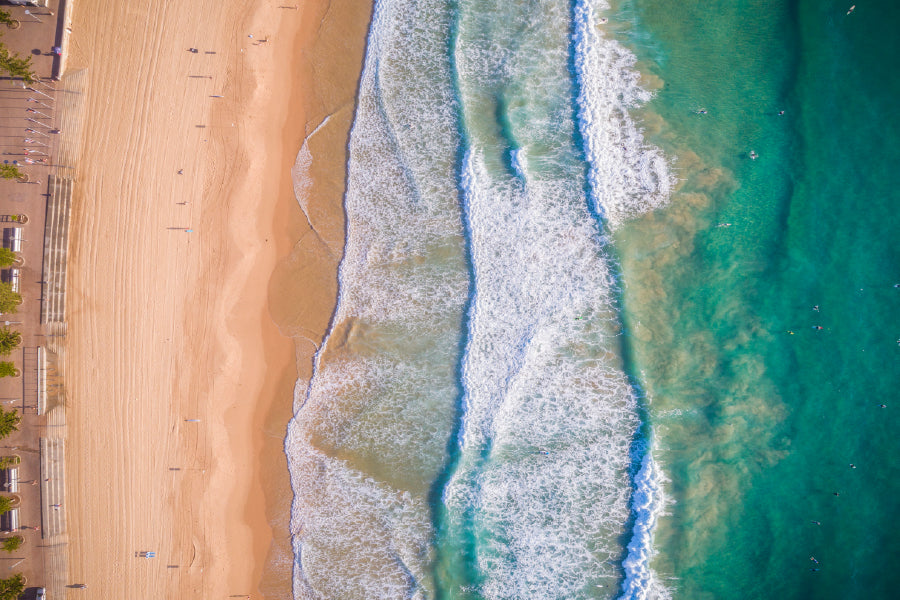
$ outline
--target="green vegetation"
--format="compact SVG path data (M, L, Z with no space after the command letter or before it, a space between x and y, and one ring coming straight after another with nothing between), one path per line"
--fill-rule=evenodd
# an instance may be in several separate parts
M9 267L13 265L17 258L17 254L8 248L0 247L0 268Z
M18 347L21 342L21 333L7 328L0 328L0 355L4 356L8 356L14 349Z
M0 43L0 71L6 72L13 77L18 77L22 79L28 84L33 84L36 80L36 76L31 69L31 57L22 58L17 54L10 51L4 44Z
M4 361L0 361L0 378L5 377L17 377L20 375L20 371L16 368L14 362Z
M12 508L12 498L5 496L0 496L0 515L10 511Z
M7 552L11 553L15 551L20 548L24 541L24 538L20 536L14 536L7 538L3 539L0 543L0 547Z
M7 179L12 179L19 178L23 177L24 173L18 169L16 165L4 163L5 164L0 164L0 177ZM1 65L0 69L2 69Z
M33 84L37 79L35 74L32 69L31 60L30 56L23 58L16 53L12 52L2 43L0 43L0 72L4 72L15 78L20 78L28 84ZM14 26L18 24L17 20L12 18L11 14L6 11L0 10L0 23L10 26Z
M9 435L13 432L18 430L17 426L22 418L15 410L5 411L0 407L0 439L1 439Z
M25 586L25 582L23 577L20 573L6 579L0 579L0 600L16 600L23 594Z
M20 462L20 458L17 456L4 456L0 458L0 469L5 469L14 466L18 465Z
M16 312L18 306L22 303L22 299L21 295L13 291L11 283L7 282L0 282L0 314L12 314ZM9 352L4 350L2 330L0 330L0 354L8 356ZM18 341L13 347L18 346ZM12 332L17 334L17 332Z

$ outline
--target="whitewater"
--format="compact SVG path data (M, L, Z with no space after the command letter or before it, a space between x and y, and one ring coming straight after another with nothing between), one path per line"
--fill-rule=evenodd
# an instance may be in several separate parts
M285 443L294 494L291 529L295 556L295 598L530 598L663 598L669 595L651 568L654 525L664 504L662 472L653 457L652 433L642 419L647 401L624 359L628 339L620 318L620 279L611 248L612 233L627 220L668 203L674 183L666 156L646 140L632 112L652 96L640 86L634 56L602 28L610 14L607 2L469 2L384 0L376 2L351 136L346 196L347 240L339 274L339 298L329 333L316 356L312 379L296 382L294 415ZM302 207L305 187L294 185Z

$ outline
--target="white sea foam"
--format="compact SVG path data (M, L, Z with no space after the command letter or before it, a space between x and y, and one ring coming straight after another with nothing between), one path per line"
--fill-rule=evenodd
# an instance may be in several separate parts
M351 139L346 197L347 238L339 275L339 299L331 330L316 357L314 374L308 386L298 381L298 396L285 445L294 493L291 528L295 554L294 591L297 598L385 599L434 597L432 529L427 497L429 487L445 459L446 444L452 428L453 403L458 394L455 378L462 313L467 294L463 239L453 164L458 141L446 46L450 18L440 0L381 0L375 5ZM303 148L297 160L299 176L310 160ZM302 182L296 189L300 196L307 191Z
M523 149L515 149L511 151L511 162L516 175L523 181L527 181L527 169L525 157L525 153Z
M616 559L622 551L618 541L628 516L630 444L638 423L635 398L616 353L617 328L609 266L578 181L531 179L526 186L513 177L489 173L478 153L468 154L463 178L465 213L470 232L475 285L464 365L464 420L460 463L444 494L453 526L464 527L464 515L472 515L473 533L478 540L477 565L483 580L480 592L489 599L595 598L596 585L617 586Z
M312 163L312 155L309 149L309 140L324 126L330 121L331 115L327 115L322 121L304 140L291 171L293 185L294 195L310 226L314 228L313 224L310 220L308 208L308 196L310 192L312 181L310 175L310 170Z
M577 100L579 125L585 144L585 155L589 165L588 178L593 204L612 230L630 217L667 204L674 181L665 157L660 149L647 143L629 111L650 99L652 95L639 85L640 74L634 68L636 57L618 42L601 34L598 12L610 9L606 0L578 0L575 7L573 36L578 92ZM635 521L633 534L623 566L626 576L621 598L663 598L669 593L657 582L649 566L653 555L653 531L663 502L659 471L648 449L633 483L632 514Z
M476 147L467 154L463 182L474 284L463 377L465 388L461 458L444 494L449 531L473 536L480 593L486 598L575 599L605 596L619 585L618 562L632 488L629 470L633 436L639 424L636 398L620 363L614 281L599 228L589 212L582 166L570 141L575 128L567 98L568 2L540 3L541 11L553 11L558 30L545 33L545 13L530 16L525 31L531 36L563 35L562 43L539 39L540 51L484 41L459 53L459 81L471 91L502 79L516 103L508 106L511 149ZM446 3L436 0L380 0L375 7L351 140L346 206L348 235L340 273L339 300L331 331L317 354L309 387L301 381L285 446L295 495L291 525L295 554L295 595L299 598L429 599L435 595L431 515L426 501L429 484L443 466L458 390L454 376L468 282L454 161L458 151L457 114L446 49L450 29ZM631 215L664 203L671 180L662 153L647 144L626 110L649 97L637 84L633 57L619 45L596 35L589 3L578 4L575 33L580 128L588 146L591 199L613 228ZM641 484L637 478L633 512L642 524ZM309 167L305 148L297 158L298 175ZM641 575L649 563L639 561L630 571ZM301 207L306 187L296 186ZM511 166L499 158L509 150Z
M662 475L653 457L651 448L647 448L644 453L640 469L634 478L634 489L631 502L634 521L632 538L627 547L628 553L623 565L626 576L620 597L623 600L664 600L670 597L669 591L658 581L650 568L650 562L655 554L653 543L653 535L657 521L664 508L664 498L662 486Z
M651 94L640 86L640 74L634 67L636 60L635 55L617 41L600 35L598 12L610 9L606 0L578 0L575 7L573 36L578 92L577 98L579 126L585 143L585 152L589 167L588 177L595 207L613 230L630 217L664 205L668 202L674 181L665 157L660 149L647 143L629 111L650 100Z

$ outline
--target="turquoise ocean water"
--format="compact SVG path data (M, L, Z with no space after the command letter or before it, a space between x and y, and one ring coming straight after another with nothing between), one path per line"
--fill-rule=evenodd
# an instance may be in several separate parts
M898 8L886 2L850 3L775 1L553 0L382 0L376 3L350 145L346 207L348 223L338 306L311 381L299 381L286 444L295 496L293 522L296 598L580 599L599 598L893 598L898 585L895 472L900 300L895 174L900 163Z

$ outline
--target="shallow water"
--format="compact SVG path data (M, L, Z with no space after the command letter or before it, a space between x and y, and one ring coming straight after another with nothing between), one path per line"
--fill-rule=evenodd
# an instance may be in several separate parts
M311 381L298 381L296 411L286 442L294 490L295 597L301 598L608 598L889 597L893 484L889 460L874 460L894 450L890 390L896 386L898 256L887 237L895 223L896 194L888 177L896 160L895 77L882 57L897 56L896 42L873 7L860 7L851 17L833 3L624 1L612 9L600 0L498 2L384 0L376 5L350 148L346 254L341 266L339 305Z
M887 598L897 583L887 559L893 554L889 508L896 504L896 485L887 459L898 443L889 436L891 391L897 384L896 356L898 260L889 232L896 221L897 194L889 176L897 159L895 107L898 80L883 58L897 55L897 39L882 22L896 16L897 8L884 2L861 6L849 17L843 4L810 2L682 3L677 10L666 2L628 2L641 66L665 82L651 107L666 123L656 141L678 157L683 184L668 209L631 223L616 241L626 283L625 327L641 340L632 346L651 402L650 421L659 442L659 459L668 476L669 515L659 522L655 568L669 578L676 597Z

